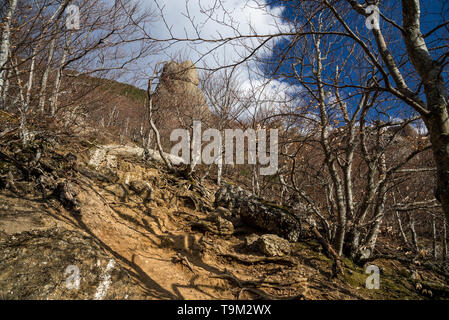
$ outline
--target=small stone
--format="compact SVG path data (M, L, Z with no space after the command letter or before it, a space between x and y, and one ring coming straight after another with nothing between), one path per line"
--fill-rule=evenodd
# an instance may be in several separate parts
M216 208L216 211L219 215L228 220L232 219L232 212L229 210L223 207L220 207L220 206Z
M129 184L130 189L136 193L137 195L141 195L145 192L147 191L149 194L146 196L151 196L152 192L151 187L148 182L147 182L140 180L131 180Z
M261 237L256 234L251 234L245 238L245 243L246 247L250 250L255 250L257 247L257 243L260 238Z
M212 222L214 230L215 228L219 234L225 235L229 235L234 233L234 228L233 223L223 218L217 214L216 213L212 213L205 219L208 221Z
M272 234L266 234L261 236L257 242L260 251L267 256L275 257L278 256L285 256L291 254L291 246L288 240L282 238L276 235Z

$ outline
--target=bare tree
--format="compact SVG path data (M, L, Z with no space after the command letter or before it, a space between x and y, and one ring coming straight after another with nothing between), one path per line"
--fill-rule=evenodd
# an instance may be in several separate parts
M3 52L9 57L1 68L2 81L1 94L3 100L8 99L8 111L20 113L23 119L21 127L26 128L26 118L38 111L44 116L49 115L65 127L69 124L75 124L73 120L74 112L84 112L80 105L84 104L83 99L89 99L89 94L105 83L101 80L93 81L94 77L99 78L117 78L136 67L136 63L153 52L155 46L149 41L141 42L141 30L146 30L153 17L150 9L146 9L137 1L126 2L119 0L113 2L103 1L84 0L76 3L80 13L80 24L78 29L72 29L67 22L66 9L71 2L67 0L61 1L51 0L50 1L20 2L10 2L16 7L15 14L7 6L7 18L2 35ZM14 34L9 32L10 27L14 27ZM49 100L49 109L45 104ZM139 45L131 45L139 41Z
M146 37L166 43L185 42L206 44L207 49L200 60L226 44L240 49L237 60L209 69L235 68L250 61L269 65L264 70L266 76L288 81L293 84L299 84L307 105L317 111L313 115L317 130L315 140L320 145L322 152L319 164L323 164L329 177L320 178L320 183L326 186L326 194L329 204L326 211L336 219L335 230L328 230L340 255L345 245L349 241L352 253L356 249L372 252L385 214L391 186L403 178L404 172L400 173L424 150L429 148L425 141L417 148L397 158L392 157L388 150L396 139L388 133L393 125L392 118L397 110L386 105L397 105L402 110L408 107L415 112L411 115L403 118L402 126L422 118L430 133L431 146L437 166L437 199L441 200L445 214L449 218L449 177L448 102L447 85L444 79L448 55L447 36L443 35L447 27L447 21L435 20L433 27L424 35L421 30L420 2L416 0L404 0L398 5L388 1L383 3L382 12L390 11L390 17L381 14L381 27L368 30L365 26L365 19L372 16L368 6L380 3L369 1L361 5L357 0L336 1L318 0L306 0L299 3L295 1L283 1L280 5L288 10L288 14L283 16L284 24L271 34L260 34L254 29L244 35L230 16L228 20L217 13L226 6L220 1L203 11L209 20L228 26L232 35L208 37L202 36L201 24L187 13L196 35L180 37L169 30L170 37L163 39L156 39L147 33ZM318 218L328 220L304 189L290 182L290 187L300 194ZM403 44L397 44L385 38L384 33L391 33L403 40ZM365 173L365 184L354 186L355 174ZM271 15L270 4L255 2L255 6ZM271 46L273 40L282 40L284 45L276 47ZM354 168L355 155L364 166ZM402 25L395 21L395 14L403 18ZM336 128L343 130L342 136L335 134ZM354 196L355 189L363 191L361 195ZM339 143L346 148L336 148L334 143ZM323 170L321 166L314 171Z
M227 70L222 71L205 75L201 82L201 88L204 93L207 100L207 103L216 119L212 121L213 126L221 132L230 127L232 123L236 123L247 108L245 101L243 100L244 94L240 88L239 89L240 84L236 74ZM217 166L217 184L221 184L223 172L223 162L222 160L224 147L222 145L221 154L218 155L219 159ZM222 137L222 141L224 141L224 137Z

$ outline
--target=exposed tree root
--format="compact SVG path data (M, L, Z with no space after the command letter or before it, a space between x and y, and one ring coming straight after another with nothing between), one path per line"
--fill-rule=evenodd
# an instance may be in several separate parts
M211 277L214 278L221 278L225 279L230 280L237 285L241 289L238 295L238 299L240 300L241 296L244 291L248 291L259 296L261 299L268 300L287 300L306 299L303 293L293 296L278 296L267 293L258 288L265 287L277 289L281 289L298 283L307 281L307 278L301 278L296 281L297 282L283 283L275 281L255 280L243 280L236 277L228 270L225 269L224 273L220 275Z
M231 258L239 262L246 264L267 263L272 263L285 264L291 266L295 266L298 264L290 257L250 257L242 255L230 253L218 253L218 255Z
M337 253L328 242L319 232L316 227L312 227L312 232L313 234L322 246L323 248L327 253L334 261L333 267L332 268L332 272L334 277L338 277L340 275L344 275L343 265L344 265L340 258L340 257Z

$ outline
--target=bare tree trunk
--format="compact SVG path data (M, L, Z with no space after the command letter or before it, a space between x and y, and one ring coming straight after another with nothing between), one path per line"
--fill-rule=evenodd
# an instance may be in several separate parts
M33 50L33 55L31 61L28 80L27 84L27 88L25 98L25 102L28 106L29 105L31 98L31 92L33 84L34 78L35 69L37 54L36 49L34 52Z
M398 211L396 209L395 214L398 224L399 231L401 235L403 241L405 245L409 247L410 245L406 235L403 228L401 219Z
M58 21L68 4L70 0L65 0L60 3L57 9L54 13L45 24L42 30L38 41L32 52L31 64L30 69L26 95L26 103L28 104L30 103L32 87L33 87L34 76L37 56L41 46L47 34L49 29L55 21ZM49 47L53 46L53 49L50 48L50 52L54 50L54 43L55 39L53 39ZM53 51L49 55L53 56ZM50 62L52 57L49 57Z
M2 99L1 101L3 105L4 110L7 111L9 110L8 105L8 96L10 80L9 80L12 74L12 69L9 69L8 73L7 74L5 82L4 80L4 85L3 90L1 93L2 97L0 98Z
M447 238L447 228L446 223L447 225L447 221L444 217L443 219L443 223L442 242L442 258L444 264L445 262L446 264L448 255Z
M279 180L281 185L281 190L280 203L282 206L285 202L285 198L287 194L288 190L285 181L284 177L281 173L279 176Z
M260 195L260 191L259 180L257 172L257 165L252 165L252 190L254 195L258 196Z
M3 19L3 26L1 43L0 48L0 93L3 93L4 89L6 75L6 66L10 49L10 44L11 24L14 13L16 9L17 4L17 0L9 0L7 9L6 14ZM1 103L4 104L4 101ZM4 105L1 107L4 108Z
M432 251L433 257L436 262L437 259L437 250L436 252L437 242L436 226L435 219L435 215L432 214L432 232L433 236Z
M371 254L373 253L376 244L379 231L384 217L385 211L385 207L386 195L387 189L386 180L384 180L379 184L378 199L375 208L375 212L374 223L369 232L367 239L366 247L369 249ZM386 158L384 153L380 149L381 154L379 160L379 175L383 178L386 174ZM380 147L382 140L382 129L378 129L378 146Z
M342 255L346 231L346 204L344 198L344 192L342 186L341 179L338 174L335 164L336 159L334 157L331 152L328 137L329 133L328 132L329 121L326 108L326 95L324 91L324 86L322 80L322 73L323 69L320 45L321 39L315 37L314 42L316 61L316 66L315 77L316 77L319 94L320 123L321 129L321 137L320 142L324 152L326 165L327 165L335 191L335 197L337 206L338 222L335 243L338 255Z
M219 155L220 158L218 160L217 167L217 185L221 185L222 178L223 172L223 148L224 147L220 146Z
M188 166L189 175L193 173L196 167L200 162L201 154L201 123L194 120L191 126L192 131L191 132L190 146L189 150L190 154L190 162ZM199 149L199 153L198 155L198 151Z
M55 38L51 41L50 45L47 62L45 70L41 80L39 95L39 109L41 113L44 113L45 101L45 91L47 86L48 78L49 73L51 68L51 63L53 59L55 46L56 42L56 38Z
M18 93L16 99L19 105L18 109L20 113L20 134L22 141L22 145L26 146L31 138L26 125L27 121L27 116L28 106L25 102L24 89L21 81L20 74L19 70L17 66L17 61L14 61L13 65L17 82L18 88L19 88Z
M413 215L410 213L408 213L409 222L409 226L411 233L412 243L413 247L412 247L416 253L419 252L419 248L417 236L415 229L415 221Z
M54 89L51 97L50 100L51 115L53 116L56 114L57 104L59 96L60 85L61 83L62 72L68 56L70 43L71 41L72 33L70 33L67 39L59 65L58 69L56 71L56 76L55 80Z
M144 149L143 155L143 159L146 160L149 158L149 151L150 139L150 135L149 133L147 138L145 137L144 128L144 124L142 123L140 127L140 137L143 149Z
M343 263L341 260L340 256L326 240L320 233L316 227L312 227L312 232L323 248L334 261L333 270L333 276L344 275Z
M357 253L360 246L361 236L361 230L358 226L364 223L367 215L375 196L375 175L376 171L374 161L370 160L368 164L369 172L368 172L367 195L360 208L360 213L354 221L354 236L351 245L352 256L354 257ZM363 120L362 125L363 127Z
M160 138L160 134L157 128L154 123L153 119L152 100L151 90L152 78L150 78L148 85L147 93L148 99L148 110L149 120L151 128L155 134L157 147L160 155L163 161L167 167L171 170L173 170L173 166L169 159L167 159L163 150Z
M449 130L448 89L446 88L442 73L444 60L440 62L435 61L430 54L420 28L420 0L402 0L404 36L406 46L411 61L422 80L427 101L426 112L428 113L420 112L429 131L435 161L437 165L437 186L436 197L441 203L447 220L449 217Z
M130 120L128 116L125 121L125 135L128 136L129 126L129 120Z

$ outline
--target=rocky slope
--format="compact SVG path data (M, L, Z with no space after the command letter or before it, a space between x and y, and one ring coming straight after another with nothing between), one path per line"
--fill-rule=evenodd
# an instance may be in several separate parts
M246 209L236 211L231 199L213 183L166 172L157 161L143 162L134 146L121 146L119 152L110 152L117 149L94 145L88 142L68 141L47 146L39 145L23 149L11 144L0 152L0 299L298 299L355 299L430 298L428 292L423 293L426 283L440 283L443 289L440 297L444 297L444 277L425 270L418 265L405 265L397 261L381 260L373 262L382 269L381 290L369 290L365 288L366 275L363 268L345 259L345 276L331 277L332 260L325 256L317 242L303 234L299 238L295 230L285 235L272 228L259 223L251 224L248 208L261 206L257 199L239 198L251 205L238 204ZM274 209L262 203L264 212L287 212L280 208Z

